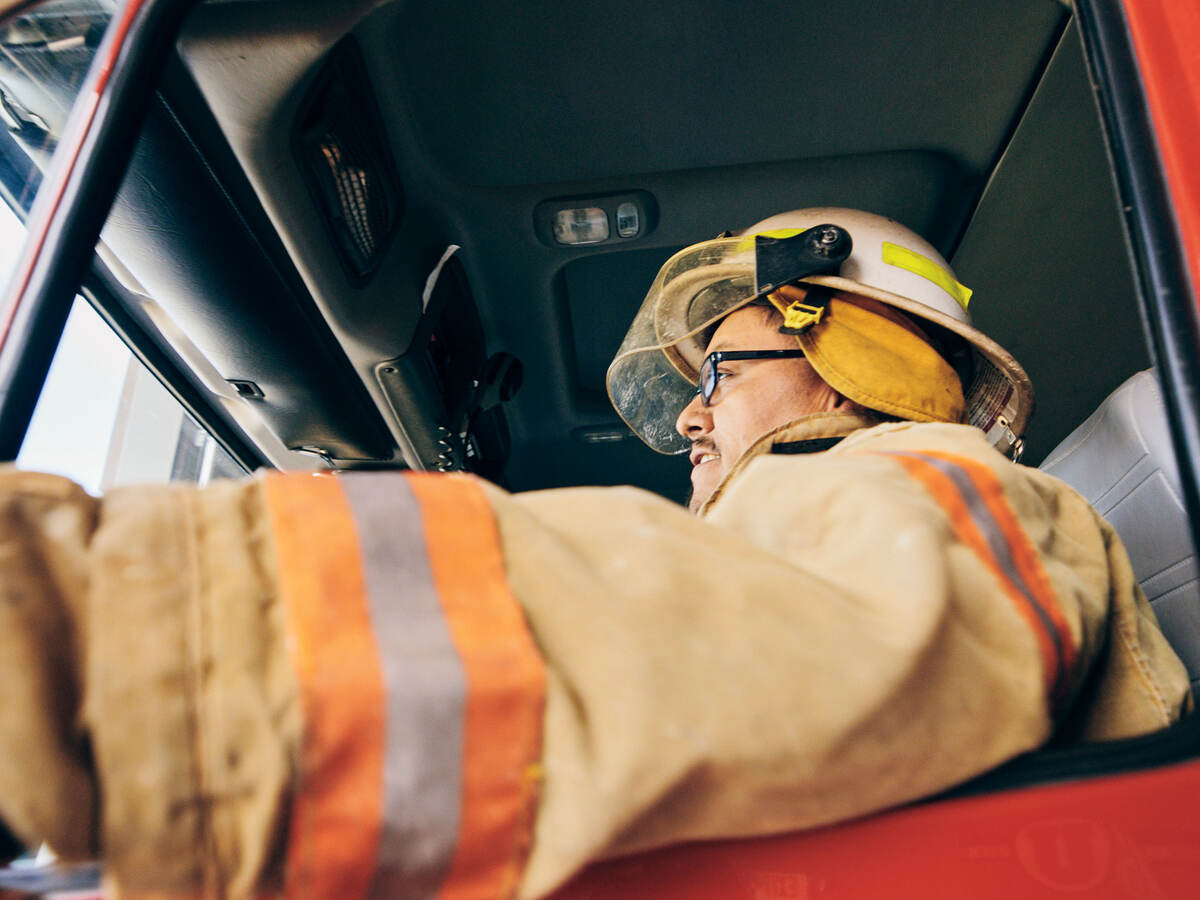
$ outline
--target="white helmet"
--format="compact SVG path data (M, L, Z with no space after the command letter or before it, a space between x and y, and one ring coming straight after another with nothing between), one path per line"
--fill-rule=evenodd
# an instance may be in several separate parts
M963 386L969 423L982 429L997 449L1017 456L1023 446L1020 438L1034 406L1033 389L1026 372L1005 349L972 326L967 308L972 292L958 282L951 268L934 247L911 230L885 217L857 210L823 207L784 212L759 222L737 236L719 238L688 247L671 257L660 270L607 373L608 396L626 423L651 447L663 453L684 453L690 445L674 429L675 420L695 390L709 329L730 313L790 281L818 285L874 299L962 338L973 352ZM779 280L778 259L767 277L762 249L765 244L778 244L822 225L832 225L848 233L852 245L848 256L813 275L814 266L796 266L802 277Z

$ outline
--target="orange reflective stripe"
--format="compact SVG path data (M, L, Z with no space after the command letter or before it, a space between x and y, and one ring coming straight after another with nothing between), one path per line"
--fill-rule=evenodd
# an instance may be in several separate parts
M341 486L336 479L294 474L272 474L265 477L263 487L272 527L292 662L297 677L304 722L303 739L285 860L285 894L315 899L366 897L376 865L382 817L382 778L384 743L384 685L368 606L354 523Z
M469 478L424 475L329 478L274 474L263 481L272 525L288 636L305 721L285 864L285 892L318 898L388 896L395 892L449 898L507 897L516 891L530 844L537 792L545 686L544 666L506 579L498 529L482 487ZM431 845L445 839L447 867L426 859ZM443 620L447 641L437 656L432 627ZM449 799L458 816L432 816Z
M1051 620L1059 637L1064 673L1074 668L1078 649L1047 574L1031 541L1008 502L998 478L991 470L978 461L943 453L930 453L961 467L971 479L1007 539L1016 567L1042 609Z
M544 666L520 609L508 586L497 526L482 488L466 477L413 474L408 480L421 508L430 566L449 629L466 673L467 693L462 762L461 813L458 842L449 872L437 896L445 899L511 896L515 892L529 848L537 792L545 686Z
M1043 676L1047 694L1054 703L1058 703L1060 691L1065 687L1066 647L1070 647L1072 660L1074 655L1073 641L1060 613L1054 619L1045 607L1048 603L1057 612L1058 606L1036 554L1003 496L1002 489L992 473L983 474L973 469L984 468L973 461L941 454L896 452L884 454L899 462L911 476L922 484L947 515L958 538L969 547L996 577L1002 589L1033 633L1043 664ZM1023 545L1029 551L1023 562L1037 569L1032 584L1020 569L1010 571L996 553L984 529L1003 540L1014 563L1017 557L1016 545ZM958 473L978 494L988 513L987 520L980 522L979 510L973 510L959 483L946 467L957 467ZM990 501L982 493L980 481L996 489ZM996 504L1008 513L1004 519L996 519ZM1027 590L1013 578L1019 574ZM972 469L963 466L964 461L972 464Z

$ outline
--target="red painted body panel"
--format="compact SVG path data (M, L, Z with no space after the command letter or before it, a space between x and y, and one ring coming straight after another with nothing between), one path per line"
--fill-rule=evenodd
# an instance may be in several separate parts
M1184 244L1194 297L1200 306L1200 4L1191 0L1123 0L1129 26L1176 216Z
M639 896L677 900L805 900L809 898L1004 898L1189 898L1200 896L1200 760L1156 770L923 804L812 832L751 840L687 845L594 866L554 896L556 900L614 900Z

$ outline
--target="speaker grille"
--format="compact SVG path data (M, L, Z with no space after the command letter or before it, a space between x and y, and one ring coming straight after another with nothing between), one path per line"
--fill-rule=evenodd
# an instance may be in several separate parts
M378 112L357 46L348 37L333 49L300 116L296 147L304 175L345 267L355 282L366 282L377 267L401 213L402 194Z

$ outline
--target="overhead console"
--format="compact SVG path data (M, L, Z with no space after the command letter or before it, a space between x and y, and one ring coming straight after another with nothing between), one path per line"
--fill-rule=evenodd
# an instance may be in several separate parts
M379 382L400 421L436 422L432 435L411 435L426 467L442 471L467 470L496 481L509 457L510 436L502 405L513 398L522 383L522 363L509 353L488 354L482 325L464 270L454 248L449 248L426 287L424 313L408 353L375 368Z

